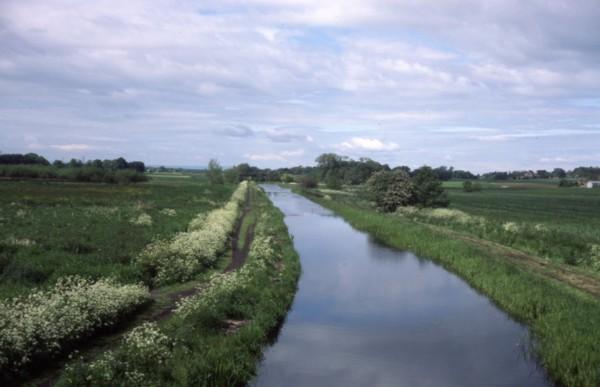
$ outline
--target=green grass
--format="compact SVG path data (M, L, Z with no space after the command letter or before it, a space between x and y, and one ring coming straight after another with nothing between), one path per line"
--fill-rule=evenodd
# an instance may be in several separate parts
M80 275L90 278L113 277L122 282L136 282L140 280L140 273L131 263L134 257L154 238L165 238L186 229L188 222L199 213L218 207L228 200L233 190L233 186L212 186L199 177L180 179L157 177L146 183L131 185L118 185L38 181L0 181L0 298L7 298L26 293L31 289L51 284L58 278L67 275ZM148 215L152 223L135 224L140 215Z
M568 386L596 386L600 385L600 304L597 299L535 273L521 269L493 254L489 249L460 240L427 226L399 216L382 214L369 209L360 208L339 200L328 200L305 193L312 199L329 208L344 217L356 228L367 232L379 240L395 248L410 250L421 256L430 258L465 279L475 288L484 293L503 309L530 327L536 338L534 351L553 379Z

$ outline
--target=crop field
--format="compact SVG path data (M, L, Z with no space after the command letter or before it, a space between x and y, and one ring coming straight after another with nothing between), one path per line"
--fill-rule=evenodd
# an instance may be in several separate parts
M186 229L188 222L196 215L221 206L230 196L234 187L226 185L211 185L199 177L177 178L152 178L150 183L131 185L113 185L90 183L75 183L32 181L4 181L0 185L0 298L6 298L26 293L30 289L54 283L58 278L68 275L81 275L91 278L113 277L119 281L127 283L139 282L141 278L139 273L131 264L135 256L154 239L164 238Z

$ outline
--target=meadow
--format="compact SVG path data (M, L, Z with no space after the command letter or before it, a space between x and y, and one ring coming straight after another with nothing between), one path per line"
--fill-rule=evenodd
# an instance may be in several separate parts
M58 278L69 275L79 275L93 279L112 277L123 283L133 283L142 281L142 275L132 263L141 250L153 240L168 237L185 230L193 217L219 207L229 199L234 187L229 185L212 185L199 176L188 178L153 178L150 182L131 185L121 185L35 181L3 181L0 186L0 299L26 294L29 290L53 284Z

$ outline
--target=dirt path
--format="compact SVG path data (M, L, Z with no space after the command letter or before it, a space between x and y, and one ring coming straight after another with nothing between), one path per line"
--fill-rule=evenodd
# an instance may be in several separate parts
M248 219L253 207L254 195L250 188L247 189L244 208L241 217L237 225L231 242L232 258L231 262L224 272L228 272L236 270L244 264L248 255L254 236L254 231L256 224L256 219ZM250 222L247 227L246 234L244 237L244 243L242 247L239 246L239 242L242 235L244 222Z
M203 288L201 283L194 281L186 284L182 284L180 289L169 291L162 289L155 289L150 292L151 304L139 313L125 318L118 324L107 331L97 333L91 337L79 347L81 353L99 353L109 349L128 332L139 324L150 321L159 322L168 318L173 315L179 301L184 298L195 295L201 292ZM229 272L239 269L245 263L254 235L254 230L256 223L255 218L247 227L243 246L239 247L239 241L242 237L243 225L253 208L253 192L248 188L241 216L236 225L231 241L231 261L224 272ZM55 365L34 375L27 384L47 387L55 384L66 362L66 357L60 357Z
M440 226L436 226L420 222L420 223L445 234L477 246L492 252L496 255L510 261L516 265L525 269L564 283L588 294L600 300L600 278L582 271L581 269L554 262L543 258L528 254L522 251L494 242L478 238L470 235L457 232Z

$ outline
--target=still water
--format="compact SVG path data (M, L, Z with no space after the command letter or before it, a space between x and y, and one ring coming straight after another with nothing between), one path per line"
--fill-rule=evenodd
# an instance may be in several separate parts
M285 215L285 220L301 259L303 272L293 305L275 343L266 351L253 386L485 386L544 386L549 384L535 360L526 355L529 340L527 329L514 321L486 298L473 290L462 280L434 263L410 253L389 249L375 242L367 235L354 229L341 218L320 206L286 189L273 185L263 185L271 200Z

